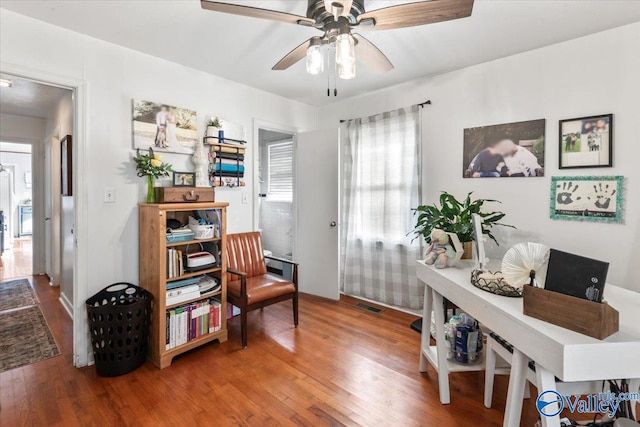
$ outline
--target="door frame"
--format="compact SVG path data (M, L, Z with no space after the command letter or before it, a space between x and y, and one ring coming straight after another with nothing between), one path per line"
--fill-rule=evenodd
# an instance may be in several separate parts
M74 161L72 166L74 179L73 188L75 207L74 219L75 223L75 238L73 290L73 363L77 368L88 365L91 350L88 342L88 331L84 304L88 296L87 284L89 280L88 269L88 181L86 177L88 170L86 163L86 153L87 129L86 125L87 111L87 103L86 99L87 87L86 81L41 70L21 66L0 61L0 73L34 81L46 85L72 90L74 143L72 147ZM41 209L34 221L39 223L44 221L44 209Z
M293 216L293 222L294 236L297 235L297 198L295 197L297 184L296 182L295 163L297 156L297 143L296 136L299 131L297 128L260 119L253 118L253 192L252 196L253 222L253 230L257 230L259 222L259 209L258 196L260 187L259 178L259 165L260 161L259 142L259 133L260 129L265 130L288 134L292 136L294 158L294 178L293 187L294 195L292 208L294 213ZM292 244L292 252L295 256L296 250L296 239L294 238Z

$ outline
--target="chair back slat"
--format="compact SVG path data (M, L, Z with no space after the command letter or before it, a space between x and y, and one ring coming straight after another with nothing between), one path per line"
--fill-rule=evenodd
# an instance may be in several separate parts
M263 249L260 232L249 232L245 233L227 234L227 264L229 268L241 271L246 273L248 277L253 277L265 274L267 273L266 263L264 257ZM231 281L240 280L239 276L230 273L228 280Z

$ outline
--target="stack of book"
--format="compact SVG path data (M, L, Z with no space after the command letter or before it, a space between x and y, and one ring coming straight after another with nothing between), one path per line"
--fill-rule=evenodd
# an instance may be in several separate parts
M165 342L167 350L187 343L204 335L221 330L222 326L222 304L217 298L210 298L181 306L166 311L166 338Z
M207 275L194 277L167 283L166 288L166 305L173 305L197 298L207 293L214 292L220 289L221 285L218 279Z
M169 229L166 235L166 239L167 243L171 243L188 241L194 239L194 233L191 229L187 228L179 228L177 229Z

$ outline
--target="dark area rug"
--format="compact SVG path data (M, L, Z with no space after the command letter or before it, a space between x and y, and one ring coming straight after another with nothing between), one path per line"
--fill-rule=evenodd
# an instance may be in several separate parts
M36 306L0 313L0 372L2 372L56 356L60 353L53 336L39 307Z
M35 305L39 303L31 286L27 279L20 279L0 283L0 311L12 309L20 307Z

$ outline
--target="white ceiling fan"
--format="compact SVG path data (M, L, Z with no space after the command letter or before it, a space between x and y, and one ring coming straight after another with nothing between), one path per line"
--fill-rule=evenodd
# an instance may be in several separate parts
M373 70L379 73L390 71L394 67L387 57L372 43L360 34L352 33L352 30L384 30L417 26L463 18L471 16L474 0L441 0L421 1L397 5L370 11L365 11L365 0L309 0L306 16L299 15L248 6L208 0L201 0L202 8L213 11L264 19L311 27L320 30L323 34L306 40L282 58L272 69L277 70L285 70L306 57L306 71L311 74L323 73L325 67L324 53L322 47L328 45L335 49L335 63L338 76L343 79L353 79L356 73L356 57Z

